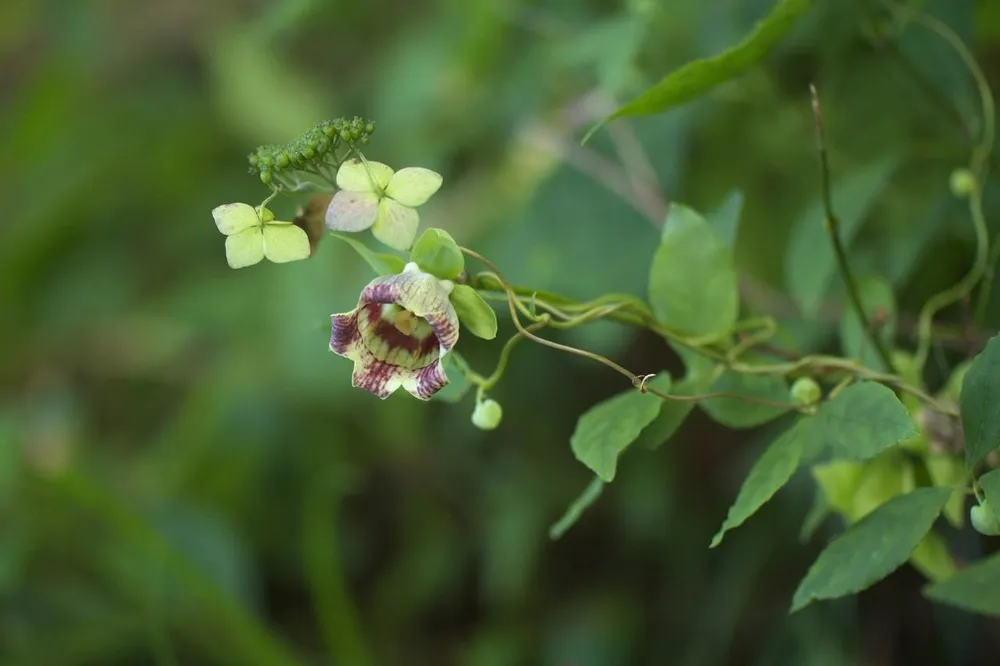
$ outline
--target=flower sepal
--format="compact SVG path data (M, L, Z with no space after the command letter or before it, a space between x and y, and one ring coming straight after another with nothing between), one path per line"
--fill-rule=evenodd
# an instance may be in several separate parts
M495 311L475 289L467 285L455 285L450 295L450 300L462 324L474 335L483 339L491 340L496 337L498 328L497 319Z
M425 230L417 240L411 251L410 260L416 263L424 270L442 279L453 280L461 274L465 266L464 257L458 245L449 233L444 230L432 227Z

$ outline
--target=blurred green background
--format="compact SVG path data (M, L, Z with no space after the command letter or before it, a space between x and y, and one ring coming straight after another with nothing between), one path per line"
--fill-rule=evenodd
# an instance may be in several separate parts
M0 169L5 211L0 227L0 665L460 665L776 664L995 664L1000 644L998 623L932 606L920 597L921 578L908 566L859 598L819 604L788 617L790 595L825 539L802 545L795 536L813 496L805 474L719 549L706 548L750 464L772 431L726 432L696 411L678 435L657 451L632 450L599 501L562 540L550 541L547 530L591 479L567 446L577 416L594 402L626 388L618 376L595 364L522 344L495 396L506 408L502 427L486 434L470 425L472 402L424 404L400 394L385 403L350 387L350 363L327 352L328 314L351 309L371 272L349 249L327 238L308 262L230 270L210 210L221 202L262 200L267 192L246 170L245 155L260 143L287 141L322 119L360 114L378 122L367 156L397 166L422 165L444 174L444 187L420 214L496 261L512 281L581 298L618 290L642 295L657 236L657 205L674 200L711 212L737 189L745 198L737 245L748 311L777 314L787 326L786 341L801 350L831 348L838 311L801 318L786 293L803 287L784 255L799 222L818 223L818 177L808 83L816 82L823 100L838 209L858 228L851 255L859 272L891 278L901 304L901 329L927 295L962 276L971 259L973 235L963 206L948 193L949 171L965 163L981 118L967 71L940 38L916 26L886 36L876 2L817 1L761 65L702 99L659 116L612 123L583 148L578 141L591 122L683 63L735 45L771 7L771 0L608 0L124 1L16 0L0 4ZM930 0L918 3L969 42L993 83L1000 79L1000 10L993 0ZM642 372L681 371L679 360L655 337L603 323L559 337L607 354ZM489 372L500 346L463 338L460 348L474 366ZM962 350L936 349L930 382L942 381ZM949 534L958 557L976 557L986 546L967 534ZM987 187L987 216L998 230L1000 196L994 180ZM274 208L287 219L301 200L283 197Z

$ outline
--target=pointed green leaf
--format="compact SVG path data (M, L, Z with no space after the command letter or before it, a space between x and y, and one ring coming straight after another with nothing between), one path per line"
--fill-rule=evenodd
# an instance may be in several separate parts
M643 429L658 416L663 401L656 396L633 389L624 392L605 400L591 408L580 417L571 439L571 447L577 459L593 471L605 482L610 482L614 479L618 457L640 434ZM670 376L664 371L650 381L649 386L663 392L669 392Z
M788 244L785 265L786 280L792 297L806 315L811 317L816 315L836 273L836 261L825 222L825 213L821 197L817 196L811 206L803 212L792 228ZM831 195L834 210L838 217L840 237L845 247L849 248L877 195L881 192L898 162L894 157L856 171L833 184Z
M457 313L462 326L478 337L489 340L494 339L497 333L497 319L495 311L476 290L467 285L455 285L450 297L451 302Z
M725 243L731 250L735 250L739 223L744 201L744 196L741 190L736 189L729 192L726 197L717 209L707 214L706 218L710 225L718 232Z
M375 272L378 276L396 274L401 273L406 263L404 259L395 255L384 253L377 253L368 248L365 244L352 237L337 233L332 233L331 235L347 243Z
M853 508L853 498L862 477L864 466L857 462L846 460L834 460L814 465L810 470L819 490L823 495L827 506L850 519Z
M886 577L905 562L928 533L950 495L950 490L945 488L921 488L907 494L894 497L853 525L826 547L811 567L794 595L791 612L799 611L814 600L831 599L857 593Z
M549 537L553 540L561 538L579 519L585 510L595 503L602 493L605 483L596 476L567 509L565 513L549 530Z
M697 212L683 205L671 204L659 246L653 258L649 279L649 297L653 312L659 322L684 333L706 340L718 339L730 332L736 320L738 307L736 271L732 253L719 234Z
M709 388L708 393L727 393L779 403L787 403L789 407L780 407L765 405L738 398L713 398L702 401L699 405L712 419L721 424L735 429L748 428L760 425L785 413L791 408L787 383L783 378L768 375L744 374L726 371Z
M889 388L874 382L859 382L848 387L833 399L821 405L815 417L811 433L817 447L829 451L833 457L860 460L872 458L883 450L913 436L917 432L906 408Z
M974 358L973 363L965 374L960 395L960 410L965 439L966 464L971 468L990 452L1000 447L1000 411L997 407L1000 403L1000 336L995 336L987 344L984 350Z
M656 114L699 97L712 88L741 74L765 56L792 26L797 18L808 8L811 0L779 0L769 15L758 23L750 34L737 45L713 57L691 62L672 72L644 92L609 115L587 133L584 142L603 124L618 117Z
M889 281L879 277L868 277L857 281L859 295L868 322L876 325L877 336L888 349L895 334L897 311L892 285ZM878 355L855 311L849 304L845 304L840 323L840 339L845 355L859 359L866 366L879 371L887 370Z
M798 467L803 450L806 435L810 427L810 419L802 418L771 443L751 469L743 483L736 500L730 509L724 522L709 546L714 548L721 542L726 532L739 526L755 513L782 487L788 482Z
M937 533L929 531L911 555L910 560L911 564L926 577L930 580L935 582L945 580L952 577L958 570L958 566L948 549L944 539Z
M454 280L464 269L464 257L456 242L446 231L435 228L428 228L417 240L411 251L410 260L418 264L423 270L432 274L441 279Z
M932 600L969 611L992 616L1000 616L1000 552L987 558L974 563L958 572L946 580L938 582L924 588L924 594Z

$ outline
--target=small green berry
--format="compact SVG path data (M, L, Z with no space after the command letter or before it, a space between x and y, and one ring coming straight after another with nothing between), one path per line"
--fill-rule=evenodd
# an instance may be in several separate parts
M490 430L494 429L500 424L502 417L502 408L495 400L487 399L477 404L472 415L472 422L478 428L484 430Z
M307 147L302 151L302 155L308 160L312 160L315 156L315 150L311 147Z
M275 166L280 169L288 167L290 163L290 155L286 152L280 152L275 161Z
M818 383L810 377L800 377L793 384L790 391L793 402L799 406L808 406L816 403L822 398L822 390Z
M995 536L1000 535L1000 521L984 499L983 503L972 506L970 510L970 521L975 530L984 535L991 536Z
M977 183L976 178L970 170L964 168L960 168L955 170L951 173L950 180L950 187L952 194L958 198L967 198L973 194L977 187Z

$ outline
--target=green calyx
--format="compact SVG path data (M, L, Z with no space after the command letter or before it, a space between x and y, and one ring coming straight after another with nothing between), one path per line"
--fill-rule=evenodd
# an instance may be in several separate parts
M459 247L452 237L446 231L436 228L428 228L416 241L411 251L410 260L416 263L424 270L441 279L453 280L461 274L464 269L464 258Z
M462 327L478 337L489 340L494 339L497 333L497 319L495 311L476 290L467 285L456 284L450 295L450 300L460 320Z

